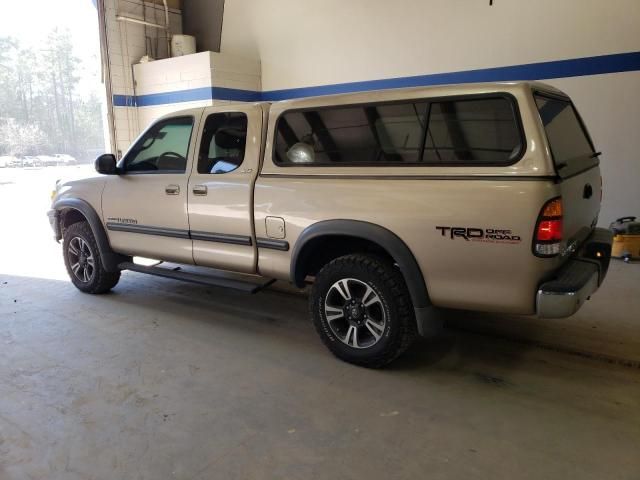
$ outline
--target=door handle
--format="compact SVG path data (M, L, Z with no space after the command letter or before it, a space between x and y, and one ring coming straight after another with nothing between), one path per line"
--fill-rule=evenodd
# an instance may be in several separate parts
M174 184L170 184L165 187L165 191L167 195L177 195L180 193L180 189L179 185Z
M208 191L207 186L205 185L195 185L193 188L193 194L199 196L206 196Z

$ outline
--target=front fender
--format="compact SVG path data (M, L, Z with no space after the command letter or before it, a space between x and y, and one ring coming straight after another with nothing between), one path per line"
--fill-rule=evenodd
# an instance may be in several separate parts
M59 221L60 212L66 209L72 209L78 211L85 217L91 228L96 240L104 268L111 273L119 270L118 264L130 260L126 256L118 254L112 250L105 230L99 216L92 206L84 200L69 197L56 200L52 206L55 218L58 223L57 230L54 226L54 231L61 232Z

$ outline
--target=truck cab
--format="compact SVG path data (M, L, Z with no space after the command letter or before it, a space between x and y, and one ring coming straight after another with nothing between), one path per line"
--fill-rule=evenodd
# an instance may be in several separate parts
M262 121L268 104L239 104L232 107L213 107L189 110L159 120L140 136L115 167L118 174L106 177L102 198L104 223L113 249L133 255L180 263L207 266L245 273L256 273L257 255L253 224L253 187L259 171L262 139Z

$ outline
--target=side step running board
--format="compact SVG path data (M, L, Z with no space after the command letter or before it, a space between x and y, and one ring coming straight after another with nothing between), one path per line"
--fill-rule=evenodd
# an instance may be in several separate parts
M276 280L272 279L262 284L256 284L249 282L216 276L209 276L152 266L145 266L129 262L123 262L117 266L122 270L127 270L168 278L199 284L210 286L229 288L252 294L256 293L274 283Z

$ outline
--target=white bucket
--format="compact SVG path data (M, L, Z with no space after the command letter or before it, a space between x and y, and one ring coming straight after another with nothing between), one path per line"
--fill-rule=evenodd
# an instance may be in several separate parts
M172 36L171 43L171 57L176 57L196 53L196 45L194 36L177 34Z

